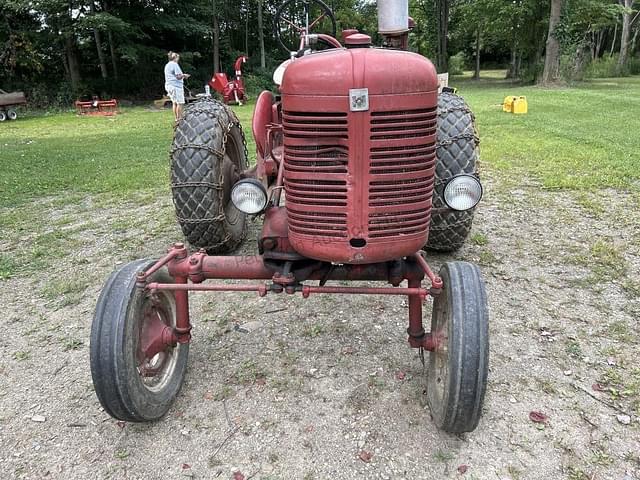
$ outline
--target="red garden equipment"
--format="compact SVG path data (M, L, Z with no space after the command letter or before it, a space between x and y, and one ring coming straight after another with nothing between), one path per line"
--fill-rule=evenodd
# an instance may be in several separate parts
M225 73L215 73L209 82L209 86L219 93L223 98L225 105L233 104L242 105L247 99L245 91L244 81L242 77L242 69L243 65L249 58L245 56L241 56L236 59L234 66L235 72L235 80L230 81Z
M197 291L221 296L232 292L254 292L260 295L388 295L408 298L408 345L418 350L425 368L426 395L435 424L449 433L475 430L481 415L488 370L488 310L484 283L477 265L449 260L435 273L426 260L424 250L456 251L463 244L470 230L475 208L483 194L476 167L478 142L473 115L464 100L450 92L439 94L436 70L428 58L406 51L409 34L408 1L378 0L380 32L384 38L384 48L372 48L370 37L352 30L343 32L344 47L336 38L336 22L330 9L319 0L289 0L276 11L276 36L291 53L291 60L275 72L279 93L263 92L257 100L252 128L257 147L257 165L249 167L243 130L234 112L221 102L205 98L188 106L177 125L171 151L171 185L178 221L192 249L176 242L159 261L140 260L123 266L109 277L98 301L91 334L91 367L96 393L105 411L117 419L137 422L154 421L166 414L184 381L192 331L188 299ZM249 216L264 219L255 256L228 255L244 240ZM423 327L423 305L427 298L434 300L429 332ZM372 283L354 286L353 281Z
M118 103L116 99L105 100L101 100L97 97L93 97L92 101L81 101L79 100L75 102L76 112L79 115L102 116L115 116L118 112Z

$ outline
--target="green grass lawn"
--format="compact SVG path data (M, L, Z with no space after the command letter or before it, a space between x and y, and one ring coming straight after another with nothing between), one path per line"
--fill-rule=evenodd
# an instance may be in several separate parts
M79 117L72 113L25 118L15 122L4 122L0 128L0 207L17 206L36 197L67 193L104 193L120 197L136 193L143 193L168 189L169 163L169 151L173 134L173 119L170 110L157 111L145 108L124 109L116 117ZM250 130L252 106L244 106L236 109L243 124ZM249 151L255 151L255 145L251 136L247 135Z
M586 189L605 187L636 189L640 182L640 86L640 78L610 79L585 83L573 88L555 89L515 86L499 79L499 72L485 72L483 80L475 82L466 77L454 77L451 82L468 101L476 113L482 142L482 159L487 169L513 176L529 175L539 179L546 188ZM99 193L120 197L168 189L168 152L172 136L171 111L156 111L144 108L131 108L112 118L81 118L71 113L50 116L30 117L0 125L0 207L17 206L43 195ZM506 95L527 95L529 103L529 115L517 116L501 112L501 102ZM244 123L252 155L255 148L250 133L252 105L234 108Z
M469 76L453 78L451 82L467 100L476 114L481 140L481 159L491 168L515 175L527 174L536 177L547 188L584 189L611 187L625 189L637 189L640 184L640 77L598 80L580 84L572 88L545 89L533 86L515 86L505 81L499 81L496 72L489 72L481 81L472 81ZM530 109L528 115L513 115L502 112L501 104L506 95L526 95Z

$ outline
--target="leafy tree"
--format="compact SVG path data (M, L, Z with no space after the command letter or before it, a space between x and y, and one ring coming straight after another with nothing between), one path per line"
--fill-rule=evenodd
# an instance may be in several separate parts
M67 104L79 96L93 94L122 96L134 99L155 97L163 93L162 68L169 50L181 52L185 70L192 73L191 86L203 85L215 70L231 72L236 56L249 54L248 81L253 88L269 87L271 70L289 55L280 48L273 35L274 13L282 0L144 0L0 0L0 89L25 89L36 104L55 103ZM440 71L446 71L449 56L463 51L470 64L473 59L477 77L484 62L509 67L509 77L524 80L536 80L544 55L549 66L546 77L557 78L563 73L577 78L590 62L619 51L618 72L625 73L633 63L640 29L640 1L626 0L410 0L410 14L418 24L411 34L412 48L435 61ZM378 44L376 3L369 0L324 0L335 12L339 29L356 28L370 34ZM557 5L563 3L559 18Z
M623 20L621 39L620 54L618 64L618 72L622 73L627 64L629 53L630 34L631 30L633 11L634 0L619 0L624 9L622 14Z

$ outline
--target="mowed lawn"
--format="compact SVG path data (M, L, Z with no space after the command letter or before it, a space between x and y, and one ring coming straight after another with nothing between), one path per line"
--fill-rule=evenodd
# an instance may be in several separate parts
M586 189L609 187L636 190L640 185L640 77L592 81L570 88L545 89L529 86L515 86L487 72L486 79L476 82L459 76L451 82L468 101L476 114L482 143L482 159L485 169L499 173L502 178L529 176L539 180L545 188ZM72 113L27 117L0 125L0 208L20 206L40 196L84 194L105 194L119 197L168 190L169 160L168 153L173 133L171 112L138 107L123 109L121 114L113 118L79 117ZM517 116L501 112L501 102L506 95L526 95L529 102L529 115ZM234 108L245 126L251 155L255 149L250 133L252 105Z
M114 117L80 117L71 113L23 118L16 122L5 122L0 128L0 208L20 205L36 197L62 194L91 193L112 194L120 198L131 194L152 192L168 189L169 155L173 132L173 116L170 110L160 110L139 107L121 109L121 113ZM250 129L252 107L246 106L237 110L241 120ZM252 138L248 138L250 151L255 150Z
M538 178L545 188L584 189L609 187L625 189L640 189L640 181L640 77L606 79L590 81L571 88L545 89L533 86L522 87L499 81L489 71L486 79L475 82L465 78L454 78L452 83L469 102L477 117L482 144L482 160L489 166L506 172L530 174ZM526 115L513 115L502 112L501 103L506 95L526 95L530 112Z

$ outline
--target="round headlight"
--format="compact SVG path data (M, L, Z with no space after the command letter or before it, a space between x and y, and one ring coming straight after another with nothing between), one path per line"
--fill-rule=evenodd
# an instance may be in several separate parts
M254 179L243 179L235 184L231 193L231 200L235 207L242 212L248 214L256 214L262 212L266 207L268 200L267 192L262 183Z
M446 204L452 209L460 211L468 210L474 208L481 200L483 193L483 189L481 184L475 176L463 174L455 177L449 181L445 188L444 197Z

